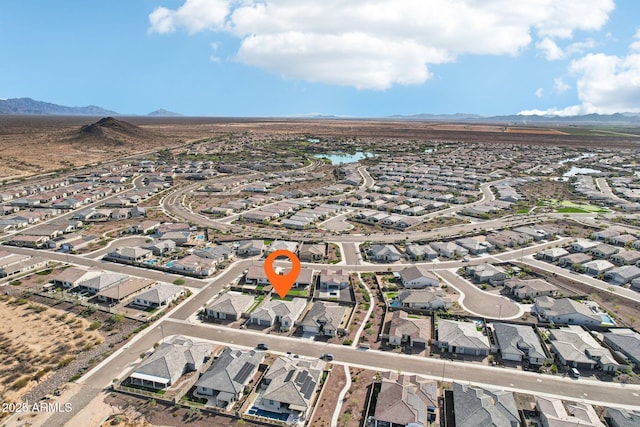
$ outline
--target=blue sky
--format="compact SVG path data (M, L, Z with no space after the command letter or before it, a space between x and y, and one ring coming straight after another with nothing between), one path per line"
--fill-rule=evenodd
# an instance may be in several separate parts
M360 0L129 0L89 1L3 0L0 5L0 98L28 97L70 106L97 105L125 114L145 114L159 107L189 115L246 116L286 116L316 113L320 114L363 117L427 113L474 113L486 115L525 113L571 114L629 112L640 112L640 2L604 0Z

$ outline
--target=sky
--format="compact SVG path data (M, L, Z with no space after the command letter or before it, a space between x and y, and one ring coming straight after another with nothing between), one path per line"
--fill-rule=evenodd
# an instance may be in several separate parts
M4 0L0 2L0 99L24 97L70 106L96 105L124 114L145 114L160 108L194 116L301 116L315 114L355 117L381 117L393 115L474 113L482 115L525 114L573 115L595 113L640 112L640 1L634 0L136 0L86 1Z

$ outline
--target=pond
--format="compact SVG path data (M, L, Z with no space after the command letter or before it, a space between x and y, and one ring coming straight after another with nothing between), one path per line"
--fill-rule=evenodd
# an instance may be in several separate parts
M561 176L566 177L570 177L578 175L584 175L597 174L602 172L602 171L594 169L577 167L573 166L572 168Z
M375 155L369 152L363 152L359 151L354 154L338 153L326 154L316 155L313 157L320 158L325 158L330 160L333 165L337 165L349 163L353 163L366 158L374 157Z
M559 161L558 164L562 165L563 164L570 162L574 162L585 158L589 158L594 156L594 154L590 153L583 153L583 154L577 157L573 158L571 158Z

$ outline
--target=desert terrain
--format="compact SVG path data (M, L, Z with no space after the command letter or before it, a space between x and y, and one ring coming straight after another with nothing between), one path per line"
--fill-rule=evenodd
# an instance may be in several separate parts
M326 138L353 138L361 141L400 137L417 141L440 141L485 142L520 144L597 147L604 146L626 148L637 146L640 140L634 133L614 133L608 134L583 132L573 133L563 128L506 126L502 125L437 123L417 121L316 119L171 118L163 117L120 117L114 118L35 116L0 116L0 178L5 180L54 171L150 152L159 149L179 146L200 140L239 136L257 139L263 136L284 140L309 137Z

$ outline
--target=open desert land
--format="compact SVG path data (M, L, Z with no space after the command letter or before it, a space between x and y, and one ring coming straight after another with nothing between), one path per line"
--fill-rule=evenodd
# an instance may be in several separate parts
M176 147L204 139L224 139L229 146L229 137L241 137L250 143L265 139L292 141L310 136L327 139L336 138L351 138L365 142L383 142L387 138L401 138L407 141L450 141L596 147L603 146L627 148L638 145L638 136L633 132L606 133L570 132L545 127L462 124L441 124L418 121L370 120L344 120L199 118L121 117L115 118L38 116L2 116L0 122L0 179L16 178L118 159L164 148Z
M86 351L103 342L103 338L99 332L92 330L90 323L84 319L78 318L64 311L55 309L20 298L2 296L0 303L0 338L2 342L2 350L0 354L0 383L2 387L0 394L0 400L7 403L20 402L26 393L56 371L66 366L74 360L77 354Z

